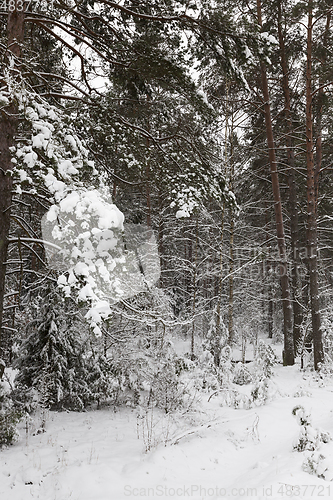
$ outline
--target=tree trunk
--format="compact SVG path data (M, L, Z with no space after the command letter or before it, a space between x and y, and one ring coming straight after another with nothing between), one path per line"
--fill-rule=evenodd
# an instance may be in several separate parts
M230 227L229 250L229 292L228 315L228 341L231 346L235 342L234 333L234 324L233 320L234 310L234 245L234 237L235 215L233 210L231 207L230 214ZM232 192L233 188L234 175L233 146L234 120L234 114L232 108L231 130L229 135L230 137L230 169L229 188Z
M266 132L267 139L274 201L278 248L280 263L280 277L284 322L284 346L283 361L284 365L294 365L293 328L292 307L290 295L286 249L280 190L277 168L277 164L272 124L266 68L263 62L261 62L261 74L262 88L264 100L264 105ZM261 4L261 0L257 0L257 5L258 23L262 27Z
M218 294L216 309L216 319L214 345L214 362L216 366L220 366L221 347L222 336L221 315L223 284L223 245L224 229L225 207L225 201L224 201L221 208L221 218L220 241L219 264ZM225 123L224 162L224 166L222 169L222 174L227 178L228 172L228 145L229 123L229 97L230 83L227 79L226 84L226 98Z
M316 211L317 209L318 201L319 183L319 179L322 163L322 122L323 106L325 94L322 81L319 81L318 102L318 108L316 128L317 135L316 144L316 155L315 178L316 204ZM321 63L324 68L327 64L327 48L331 25L331 11L328 11L327 15L326 22L325 30L323 40L323 55L321 59Z
M293 310L294 316L293 333L294 349L296 354L298 353L302 339L302 333L301 326L303 322L302 302L302 285L300 275L299 235L298 224L297 196L296 189L295 174L292 166L293 158L289 157L289 150L288 153L288 162L291 167L288 175L289 197L289 206L290 222L291 238L292 260L292 280L293 302Z
M265 227L266 237L267 255L265 273L267 281L267 288L268 308L267 312L268 334L268 338L271 339L273 338L273 315L274 311L273 302L273 295L272 272L273 267L272 262L272 251L270 238L269 234L270 230L270 215L268 209L266 201L265 204Z
M3 354L2 336L3 324L3 312L5 289L6 261L7 257L8 239L10 224L10 211L12 200L12 178L11 173L12 167L10 147L13 146L18 124L18 115L17 104L14 100L8 107L2 109L0 121L0 158L1 162L0 175L0 358ZM19 60L21 53L21 45L24 39L24 12L22 10L17 10L17 0L15 0L15 8L10 9L8 13L7 28L7 64L11 69L10 77L14 80L19 81ZM13 58L14 64L9 66L9 63Z
M191 342L191 359L194 360L195 358L195 317L196 305L197 283L197 268L198 246L198 229L199 231L198 222L198 214L196 221L195 248L194 264L193 273L193 282L192 315L192 319Z
M229 215L231 216L230 227L230 236L229 259L229 293L228 316L228 341L231 346L234 342L234 325L233 321L234 301L234 282L233 278L234 266L234 214L233 212Z
M147 224L148 228L151 228L151 211L152 213L151 204L151 196L150 177L150 160L148 159L146 167L146 193L147 213Z
M301 285L299 273L300 264L299 247L298 212L297 205L297 194L295 178L295 160L293 146L292 135L293 129L291 115L291 102L289 80L289 74L282 25L282 18L281 1L279 0L278 5L278 32L280 51L280 58L283 77L282 83L285 105L285 116L287 127L286 141L287 151L287 163L289 167L288 174L289 198L290 229L291 233L292 261L292 279L293 303L294 320L293 325L293 337L295 354L299 351L302 336L301 331L301 327L303 320L301 301Z
M223 286L222 288L223 276L222 277L223 269L223 247L224 225L225 202L223 202L221 213L220 243L219 262L219 272L217 292L216 318L215 330L214 347L214 362L216 366L220 366L221 342L221 316L222 296Z
M307 48L306 83L306 152L307 174L307 250L308 264L310 277L309 281L310 287L310 295L312 322L313 348L314 350L314 366L316 370L320 369L320 365L324 362L324 354L322 336L321 321L319 303L318 274L317 251L317 229L316 190L316 181L314 155L313 124L313 111L312 106L313 102L312 87L312 41L313 21L312 2L310 0L308 6Z

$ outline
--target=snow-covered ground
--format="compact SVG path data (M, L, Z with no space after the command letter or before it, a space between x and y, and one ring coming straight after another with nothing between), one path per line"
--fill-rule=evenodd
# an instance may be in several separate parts
M311 412L314 427L333 433L333 382L316 380L314 376L301 373L298 366L290 367L277 366L273 377L275 397L265 405L246 410L222 407L218 394L208 401L209 394L203 395L199 409L189 415L167 416L156 410L138 415L138 410L127 407L118 409L108 408L80 413L59 413L51 412L46 415L46 432L33 435L32 424L27 436L22 426L20 440L14 445L0 452L0 500L26 500L32 498L47 500L113 500L143 498L188 498L203 499L228 498L239 499L244 498L267 499L299 498L306 499L333 497L333 483L303 471L302 465L308 452L293 452L293 444L298 438L300 428L291 410L297 405L301 405ZM329 443L321 445L321 452L333 466L333 445Z

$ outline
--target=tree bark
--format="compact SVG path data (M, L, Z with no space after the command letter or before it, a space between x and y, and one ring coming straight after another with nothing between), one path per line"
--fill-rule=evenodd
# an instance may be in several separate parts
M234 323L233 319L234 313L234 249L234 239L235 219L235 215L233 210L231 207L230 214L230 227L229 250L229 292L228 315L228 341L231 346L235 342L234 333ZM233 192L234 174L234 162L233 158L234 150L233 144L234 124L234 114L232 108L231 119L231 130L229 135L230 139L230 168L229 189Z
M3 312L5 288L6 262L7 258L8 238L10 226L10 212L12 200L12 177L11 175L12 167L10 147L13 146L18 125L18 111L14 96L10 105L1 110L0 125L0 233L0 357L3 356ZM6 64L11 68L9 77L18 83L20 79L19 71L20 67L19 61L21 53L21 45L24 39L24 11L17 9L17 0L15 0L15 8L11 8L8 13L7 28L7 43Z
M261 61L261 77L262 89L264 100L264 107L266 131L273 193L278 248L280 263L280 279L282 300L284 321L284 346L283 361L284 365L294 365L293 327L292 308L290 293L286 248L282 210L281 198L277 168L277 164L274 139L271 115L267 76L265 64ZM258 23L262 28L261 0L257 0L257 7Z
M308 4L307 48L306 81L306 152L307 176L307 253L309 272L310 296L312 323L312 327L314 358L314 366L316 370L320 370L320 366L324 361L324 356L319 299L318 276L317 247L317 216L316 201L317 197L316 188L316 171L314 159L313 118L312 72L312 45L313 19L312 2L310 0Z
M272 272L273 267L272 262L272 251L270 238L269 234L270 230L270 215L268 209L266 201L265 203L265 226L266 238L267 254L267 258L265 264L265 273L267 280L267 286L268 308L267 312L268 334L268 338L271 339L273 338L273 316L274 310L273 295Z
M286 140L287 152L287 163L289 167L288 174L289 200L290 227L292 258L292 277L293 309L294 316L293 327L293 336L295 355L299 350L302 336L301 327L303 320L301 301L301 285L299 273L300 264L299 245L298 211L297 206L297 192L295 178L295 161L292 137L293 128L291 114L291 101L289 81L289 73L282 27L282 17L281 0L278 0L278 33L280 52L280 59L282 71L282 83L285 105L285 116L287 128Z
M225 204L223 201L221 213L221 226L219 238L220 240L219 265L219 271L217 293L216 317L214 345L214 362L216 366L220 366L221 344L221 335L222 331L221 326L221 317L222 295L223 289L222 285L223 279L222 272L223 274L223 246L224 226Z
M316 211L317 209L318 201L319 183L319 179L322 163L322 120L323 108L325 93L323 86L322 87L323 83L320 79L319 84L320 87L318 93L318 108L316 128L317 135L316 144L316 155L315 178L316 202ZM323 47L324 51L321 60L322 67L325 67L327 63L327 51L328 39L331 26L331 11L328 11L326 19L326 23L324 35L323 40Z
M198 222L198 216L197 214L195 230L196 231L195 236L195 253L194 257L193 280L193 287L192 310L192 319L191 342L191 359L194 360L195 358L195 317L196 305L197 283L197 268L198 246L198 233L199 229Z
M230 232L229 263L229 293L228 316L228 341L231 345L235 342L234 335L234 324L233 320L234 308L234 281L233 277L234 267L234 214L235 213L231 212L230 217L231 217L230 226Z

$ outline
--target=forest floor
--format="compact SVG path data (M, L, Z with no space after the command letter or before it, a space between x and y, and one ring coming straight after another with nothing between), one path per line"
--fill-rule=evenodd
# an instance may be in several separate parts
M203 394L192 411L184 415L166 415L156 409L138 414L138 410L130 407L115 408L111 407L79 413L71 412L51 412L34 417L36 430L45 419L45 432L35 433L31 422L27 435L22 422L19 442L0 452L0 500L24 500L37 498L45 500L105 500L165 498L187 498L198 499L233 498L273 499L294 498L308 499L333 497L333 483L304 471L301 465L312 452L307 451L299 452L293 450L293 445L298 439L300 427L291 412L296 405L301 405L312 414L313 427L328 431L333 437L333 380L329 378L321 379L314 374L301 372L299 366L287 367L276 365L272 379L271 395L266 404L248 409L237 409L221 405L219 393L209 400L209 394ZM326 444L322 443L319 452L326 458L325 467L333 469L333 441Z

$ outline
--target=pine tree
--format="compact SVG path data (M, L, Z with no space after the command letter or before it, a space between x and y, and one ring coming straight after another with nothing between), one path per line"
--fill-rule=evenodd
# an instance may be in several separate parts
M87 363L88 354L87 343L88 333L82 332L83 319L80 321L76 319L77 311L61 298L56 291L44 291L47 295L37 300L38 317L32 322L30 335L22 343L15 366L20 370L15 383L30 389L35 389L38 393L42 405L54 409L61 409L65 408L77 410L83 409L92 398L88 382L90 375Z

